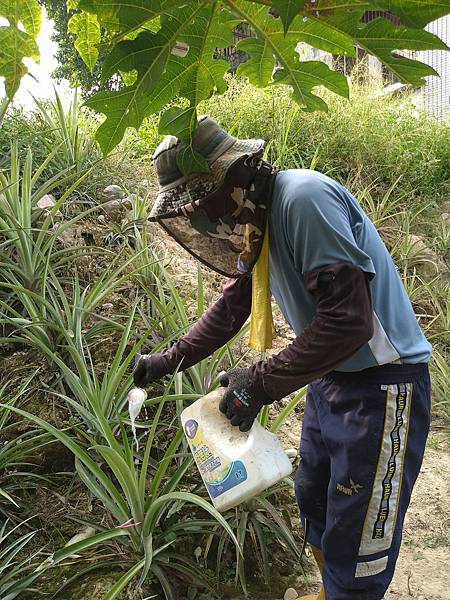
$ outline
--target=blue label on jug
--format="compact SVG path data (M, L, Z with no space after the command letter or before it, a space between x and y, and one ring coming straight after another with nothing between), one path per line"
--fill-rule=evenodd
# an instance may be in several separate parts
M215 498L243 482L247 480L247 472L244 464L240 460L232 462L229 466L227 474L220 480L212 482L212 481L206 483L209 492L212 498Z

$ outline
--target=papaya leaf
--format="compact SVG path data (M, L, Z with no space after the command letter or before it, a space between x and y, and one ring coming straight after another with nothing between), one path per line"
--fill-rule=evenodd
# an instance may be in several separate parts
M0 16L8 20L11 26L16 26L20 22L23 26L24 31L34 38L39 34L42 22L42 12L37 0L0 0Z
M418 28L423 28L429 23L437 19L450 13L450 4L449 0L379 0L370 2L378 10L382 9L394 13L401 21L405 25Z
M251 59L239 65L237 71L237 75L248 78L251 83L258 87L264 87L268 85L271 80L274 69L274 57L273 50L267 39L247 38L238 42L237 47L238 49L251 55Z
M169 59L165 70L153 91L150 108L152 113L160 111L176 95L185 97L194 105L207 98L214 92L223 93L226 88L226 83L222 76L230 69L228 61L213 59L217 48L223 48L232 45L232 31L235 21L228 11L219 10L217 2L212 4L208 2L193 2L198 8L188 23L186 17L181 16L176 18L186 19L184 26L179 28L176 36L176 45L172 47ZM167 17L161 17L162 28L167 27ZM173 14L179 14L180 10Z
M37 62L39 61L39 50L36 42L36 38L40 30L42 19L42 12L37 0L0 0L0 16L8 21L10 25L0 26L0 77L4 77L6 93L11 100L19 87L22 77L29 71L23 62L23 57L31 58Z
M344 75L331 69L322 61L302 61L296 49L300 41L332 54L355 56L355 45L377 57L393 71L400 80L416 85L422 84L425 77L436 73L430 66L400 55L398 51L411 50L444 49L446 44L422 28L429 22L450 12L450 0L366 0L183 0L130 0L126 3L115 0L77 0L79 9L96 16L101 30L106 32L102 48L106 53L102 75L105 80L118 73L126 85L122 90L95 94L86 104L106 116L96 135L103 152L107 153L119 143L128 127L138 128L145 117L163 111L161 130L176 134L183 142L183 150L179 155L180 166L188 172L206 169L202 159L192 149L192 135L196 128L196 106L213 94L225 92L227 84L223 77L229 68L228 62L216 58L218 48L229 47L232 43L232 29L242 22L249 25L256 37L239 42L238 48L251 55L247 62L239 66L238 74L248 77L252 84L259 86L285 84L292 88L295 100L306 110L326 110L326 104L317 92L322 86L342 96L348 97L348 83ZM397 16L403 25L396 25L386 18L376 19L368 23L361 22L366 10L389 11ZM188 100L190 108L163 110L177 96Z
M343 11L348 10L348 14L357 11L362 15L366 10L382 11L386 11L391 13L398 17L403 25L419 28L423 28L429 23L437 19L450 13L450 4L449 0L368 0L364 1L358 0L322 0L316 2L309 0L305 4L305 11L321 18L325 16L331 16L337 11ZM264 4L268 4L267 0L254 0L257 2L261 1Z
M186 142L182 144L181 148L176 157L177 165L181 172L187 176L196 173L209 172L209 167L205 158L193 148L191 144Z
M298 40L297 33L284 35L282 24L278 19L274 19L268 12L266 7L242 0L229 0L227 3L229 7L251 26L260 40L268 44L281 66L274 79L275 82L286 84L292 87L295 100L306 110L327 110L327 105L320 97L313 93L314 89L320 86L326 87L332 91L345 97L348 97L348 84L345 76L330 69L325 63L317 61L301 61L295 47ZM300 17L295 17L292 25L299 33L303 30L301 25L306 25ZM343 47L351 48L345 36L341 36ZM246 67L251 69L251 64ZM253 56L249 61L253 61Z
M121 140L127 127L139 127L144 117L160 110L177 95L187 98L193 107L216 91L223 92L227 86L223 76L229 68L227 61L214 59L215 48L231 45L233 22L225 16L228 14L218 8L218 3L197 0L161 16L161 29L157 32L143 31L135 39L120 41L104 61L102 75L105 80L116 72L124 72L137 69L137 78L133 85L117 92L99 92L85 103L92 108L100 108L107 118L98 131L96 136L103 152L107 153ZM189 155L194 162L196 171L203 164L201 171L206 168L202 161L191 153L188 145L180 160L187 164ZM206 34L199 36L199 30Z
M85 104L89 107L106 114L106 119L96 132L96 138L103 152L107 154L121 141L127 127L138 128L145 117L154 112L150 107L151 94L162 80L161 75L166 67L172 52L182 31L193 19L206 2L193 2L173 12L161 17L161 29L156 33L149 31L141 32L134 40L124 40L117 45L105 61L102 72L104 79L116 72L126 72L136 69L137 76L134 84L116 92L100 92L91 97ZM180 91L175 82L185 81L186 73L178 80L174 72L170 88L171 92L170 99Z
M123 41L116 45L110 53L105 59L102 69L102 81L105 81L115 73L124 72L137 71L137 78L140 82L141 88L146 88L150 90L155 86L164 69L168 59L171 49L176 42L172 37L171 32L161 30L157 33L149 31L142 31L136 38Z
M133 127L137 129L141 124L144 118L151 113L145 110L145 98L137 89L137 82L131 86L118 91L102 91L96 94L86 101L85 105L97 112L105 114L107 118L98 128L95 135L102 151L105 155L112 151L121 141L127 127Z
M230 67L228 61L213 58L217 48L224 48L232 44L232 32L234 24L234 20L228 11L221 11L219 2L215 2L206 6L197 14L195 22L193 21L181 33L179 40L189 47L190 58L187 54L185 58L175 55L172 62L184 60L185 66L189 73L186 83L180 89L180 95L186 98L195 106L200 102L210 97L214 92L223 93L227 88L224 76ZM198 36L200 30L203 34Z
M273 0L273 7L276 11L277 15L281 18L284 27L284 31L286 34L294 18L303 8L304 4L304 0Z
M75 46L80 56L88 68L92 72L95 65L98 59L99 53L97 46L101 40L101 33L99 24L96 16L85 12L80 13L75 13L70 19L68 23L68 31L76 35Z
M87 12L97 15L100 25L112 33L120 34L121 38L133 31L140 28L150 21L164 13L164 12L180 5L179 0L130 0L125 3L119 0L79 0L78 7Z
M12 26L8 27L0 27L0 77L5 77L5 87L8 98L12 99L19 87L21 78L29 71L22 61L24 57L30 57L37 61L39 60L39 50L36 42L32 36Z
M436 36L429 32L418 28L398 27L383 18L377 18L365 25L360 23L360 13L350 14L343 11L339 11L327 20L331 25L351 36L357 44L376 57L393 71L400 80L418 86L425 84L424 77L437 74L433 68L421 62L395 54L395 50L428 50L435 49L448 50L446 44Z
M159 133L175 135L181 142L181 147L177 157L177 164L181 172L187 175L194 173L205 172L209 172L209 167L205 158L192 147L192 137L197 127L197 110L193 107L186 108L176 107L172 107L165 111L161 116L159 124Z
M180 140L190 139L190 132L196 127L196 112L195 108L191 107L185 109L180 107L172 107L165 111L160 118L158 130L160 134L168 135L169 134L176 136Z

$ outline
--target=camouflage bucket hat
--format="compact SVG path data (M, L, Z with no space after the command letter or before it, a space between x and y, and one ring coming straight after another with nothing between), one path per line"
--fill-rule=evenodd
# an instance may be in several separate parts
M236 139L219 126L217 122L207 116L199 117L198 128L193 139L193 148L206 159L210 168L210 173L201 173L185 176L178 169L176 158L181 146L178 139L174 136L166 136L153 155L154 164L158 178L159 186L159 192L155 201L149 217L150 221L156 221L162 218L166 218L182 207L202 199L220 187L229 168L241 158L263 152L266 142L260 139L250 139L246 140Z

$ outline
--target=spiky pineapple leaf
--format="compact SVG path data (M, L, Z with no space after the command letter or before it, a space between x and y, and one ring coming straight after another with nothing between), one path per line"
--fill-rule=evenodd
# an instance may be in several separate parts
M75 13L70 19L68 23L68 31L76 36L74 45L80 56L88 68L92 72L95 65L98 59L99 53L97 46L101 40L101 34L100 27L96 15L84 12L80 13Z
M0 26L0 77L4 77L7 96L12 99L19 87L21 79L29 71L22 60L27 57L39 62L39 50L36 42L36 38L40 30L42 19L42 12L37 0L0 0L0 16L8 21L8 25Z

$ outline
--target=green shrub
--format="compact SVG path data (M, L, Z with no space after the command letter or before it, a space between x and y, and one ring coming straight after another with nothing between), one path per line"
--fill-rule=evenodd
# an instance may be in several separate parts
M329 174L344 182L350 179L359 187L375 183L384 192L400 177L402 192L409 191L415 195L435 201L450 190L450 128L441 124L415 107L414 98L409 95L376 97L376 89L368 85L352 85L350 101L334 96L327 97L329 112L305 113L290 100L288 89L275 89L260 90L232 76L229 89L223 96L215 96L201 105L201 111L209 114L235 135L241 137L261 137L269 142L269 159L282 168L312 167Z

